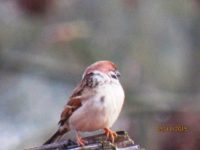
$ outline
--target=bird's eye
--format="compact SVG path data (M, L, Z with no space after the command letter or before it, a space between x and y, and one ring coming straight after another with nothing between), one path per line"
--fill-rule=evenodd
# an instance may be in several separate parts
M118 70L114 70L116 71L112 71L111 70L110 75L113 79L118 79L120 76L120 74Z
M111 77L115 79L117 79L117 76L113 74L111 74Z
M92 71L90 74L89 72L89 76L93 76L94 74Z

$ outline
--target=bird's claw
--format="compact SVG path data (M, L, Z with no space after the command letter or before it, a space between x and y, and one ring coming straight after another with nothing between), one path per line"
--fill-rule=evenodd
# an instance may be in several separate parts
M88 142L82 138L81 137L77 135L76 137L76 141L79 146L83 146Z
M112 143L114 143L116 136L117 138L117 133L116 132L111 130L112 129L106 128L104 128L105 133L106 137L106 139L110 139Z

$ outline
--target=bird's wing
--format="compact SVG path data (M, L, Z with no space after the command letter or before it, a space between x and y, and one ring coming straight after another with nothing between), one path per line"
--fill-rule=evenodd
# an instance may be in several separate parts
M65 123L75 110L82 106L80 96L76 96L78 97L75 97L69 100L69 101L65 106L63 111L62 111L59 123L61 126Z
M92 95L86 94L85 95L84 90L88 85L90 80L88 80L91 76L91 74L89 74L82 80L81 84L80 84L74 89L73 93L70 98L68 102L65 106L63 112L62 110L61 117L59 123L61 126L67 121L74 111L75 111L79 108L81 107L82 103L82 101L87 99Z

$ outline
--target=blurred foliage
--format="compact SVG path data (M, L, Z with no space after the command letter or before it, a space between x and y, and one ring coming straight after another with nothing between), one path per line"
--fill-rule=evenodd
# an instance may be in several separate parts
M57 128L56 124L61 110L72 90L81 78L84 68L95 61L107 59L113 61L117 64L122 75L121 80L126 92L126 101L122 114L113 128L127 130L136 143L147 149L159 150L160 148L165 149L164 142L169 143L168 137L163 133L158 133L156 129L160 123L171 123L180 116L184 119L179 122L181 124L188 124L187 119L192 121L200 118L195 114L199 113L200 100L199 102L200 76L200 10L199 0L100 0L61 0L57 1L51 0L5 0L0 2L0 106L1 112L0 117L1 121L0 130L1 134L0 139L3 144L3 149L22 149L39 145ZM194 132L197 127L195 122L188 125ZM198 131L194 136L193 141L198 140ZM184 137L193 136L190 132ZM198 149L195 144L190 147ZM189 105L188 109L182 109ZM173 116L171 112L178 114ZM68 134L69 137L74 134ZM195 115L195 119L191 116ZM174 145L178 144L174 141Z

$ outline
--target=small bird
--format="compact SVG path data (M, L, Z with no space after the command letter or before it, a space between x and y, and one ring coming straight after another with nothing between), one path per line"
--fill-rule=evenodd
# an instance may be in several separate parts
M125 94L124 96L124 91L121 85L119 80L120 74L117 67L114 63L110 61L105 60L103 61L98 61L86 68L83 74L81 82L78 85L74 90L72 94L69 98L68 103L64 106L64 110L62 111L59 123L59 128L55 134L48 140L43 144L49 144L54 142L59 139L67 132L71 130L76 130L76 139L77 143L81 146L85 145L88 142L82 139L79 132L90 132L103 129L106 135L113 143L117 135L116 133L110 129L114 123L117 119L121 111L123 105Z

